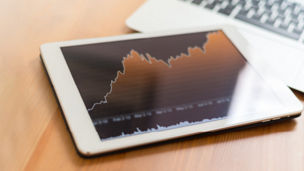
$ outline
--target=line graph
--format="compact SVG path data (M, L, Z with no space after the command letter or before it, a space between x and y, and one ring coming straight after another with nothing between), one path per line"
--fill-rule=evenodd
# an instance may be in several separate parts
M117 71L116 76L110 83L110 91L105 94L103 98L99 101L94 103L87 111L93 111L96 106L108 103L108 99L111 98L111 94L118 94L120 88L121 87L130 85L130 83L135 82L139 82L156 72L161 73L168 73L166 75L171 75L167 77L169 77L173 78L173 75L178 73L183 70L189 65L196 66L196 64L202 63L209 64L209 59L217 57L220 59L223 53L226 53L234 49L225 48L221 49L222 52L219 52L217 45L221 40L223 45L222 39L225 39L226 37L223 32L219 31L217 32L209 33L207 37L207 42L201 47L188 47L188 54L183 53L177 56L173 57L174 56L168 57L167 61L153 57L149 53L143 54L139 54L136 50L132 49L128 55L123 58L122 62L123 70ZM141 75L141 79L134 79L134 77L139 77L138 72L145 72L147 75ZM193 71L196 72L202 72L204 69ZM187 75L193 75L190 71ZM137 91L129 89L128 91ZM169 78L169 82L173 80Z

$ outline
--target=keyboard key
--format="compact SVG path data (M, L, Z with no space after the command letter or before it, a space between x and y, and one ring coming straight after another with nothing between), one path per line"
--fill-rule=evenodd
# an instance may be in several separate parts
M252 0L251 2L253 6L258 7L258 6L260 2L260 0Z
M267 24L268 22L268 25L273 25L277 17L278 17L276 13L268 12L267 11L268 17L266 21Z
M210 9L214 9L214 7L215 7L217 3L214 1L214 2L206 4L205 7L205 8Z
M295 28L293 31L294 34L298 34L301 35L301 34L303 31L303 29L301 29Z
M230 15L233 10L234 10L235 6L229 5L227 5L226 8L221 9L217 12L227 15Z
M251 19L259 21L261 20L262 15L260 15L256 13L257 14L254 14L251 18Z
M299 22L295 20L291 20L290 24L293 24L294 26L298 26Z
M200 5L201 4L203 0L193 0L192 3L198 5Z
M295 33L296 33L300 34L304 32L304 23L303 22L299 22L298 25L296 25L293 31Z
M266 20L265 24L272 26L273 26L276 20L274 19L269 19L267 20Z
M287 31L289 26L289 23L281 23L279 27L280 29L285 30Z
M247 16L247 15L249 11L249 8L248 10L242 9L241 9L238 14L238 15Z
M246 3L245 1L239 1L239 3L238 1L236 5L242 7L244 7Z
M280 16L280 15L276 17L276 20L279 20L280 22L284 22L286 18L284 17L286 16Z
M286 11L286 7L285 9L281 8L278 9L278 14L280 15L284 15L285 11Z
M290 16L293 20L297 20L299 13L292 12Z
M265 10L270 11L271 11L271 9L273 5L273 4L266 3L264 7L265 7Z

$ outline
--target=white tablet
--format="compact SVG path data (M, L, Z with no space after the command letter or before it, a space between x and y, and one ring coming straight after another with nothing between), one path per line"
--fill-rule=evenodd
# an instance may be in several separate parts
M279 81L272 78L266 78L263 74L257 72L247 62L249 48L246 43L233 28L226 26L199 28L190 30L174 31L163 33L135 34L111 37L51 43L41 45L41 56L46 69L52 83L71 133L79 152L83 155L87 156L185 136L214 131L256 123L285 118L299 116L302 109L302 105L288 88Z

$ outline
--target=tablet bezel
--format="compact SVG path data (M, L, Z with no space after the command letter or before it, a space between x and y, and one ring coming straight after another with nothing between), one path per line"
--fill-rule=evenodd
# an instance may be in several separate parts
M200 124L173 129L140 134L120 138L101 141L83 101L62 53L61 48L67 46L83 45L99 43L133 39L148 38L171 35L217 30L222 30L226 35L238 49L245 58L252 59L249 52L250 50L245 39L243 39L233 26L212 26L203 28L187 29L156 33L140 33L102 38L87 39L43 44L40 48L42 59L56 93L67 123L78 150L82 155L89 156L97 154L131 147L160 141L196 134L200 133L213 131L240 126L275 119L297 115L302 111L302 105L298 100L284 84L267 76L262 76L263 78L268 77L265 80L272 88L277 95L279 99L285 103L287 107L283 110L275 111L271 114L268 113L263 117L259 114L249 116L243 121L236 124L231 124L227 125L227 119L224 119Z

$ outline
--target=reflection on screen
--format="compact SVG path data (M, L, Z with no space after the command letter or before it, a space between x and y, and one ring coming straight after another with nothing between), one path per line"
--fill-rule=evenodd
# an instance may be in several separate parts
M243 57L222 31L213 31L170 36L113 42L67 47L62 47L62 51L78 88L97 131L102 140L138 134L146 132L157 131L169 129L222 119L234 112L245 114L250 113L246 107L251 101L242 104L240 100L244 93L254 90L251 88L260 89L262 80L247 66ZM262 86L263 92L259 94L261 103L266 95L272 103L278 103L270 90ZM266 107L256 108L263 111ZM238 106L240 106L244 110L239 110Z

